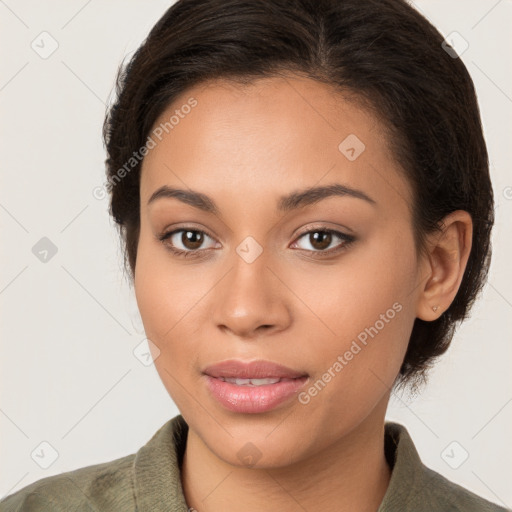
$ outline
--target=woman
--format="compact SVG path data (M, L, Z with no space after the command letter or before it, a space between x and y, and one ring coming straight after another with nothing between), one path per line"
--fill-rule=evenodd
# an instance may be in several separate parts
M489 264L493 203L487 156L473 84L463 64L436 29L402 0L180 0L168 10L119 76L117 96L104 125L111 213L119 227L144 326L158 373L181 414L165 424L137 454L43 479L4 499L0 510L296 511L504 511L423 466L405 428L384 419L392 387L420 384L434 360L448 349L457 322L465 318L485 280Z

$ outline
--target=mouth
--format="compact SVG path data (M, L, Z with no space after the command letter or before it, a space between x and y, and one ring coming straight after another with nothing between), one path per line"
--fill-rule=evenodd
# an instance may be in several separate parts
M248 379L239 378L217 377L222 381L226 382L240 386L261 386L275 384L281 382L293 381L295 379L283 378L246 378Z
M275 363L261 360L248 362L237 360L229 360L208 367L203 370L203 374L206 380L206 386L213 398L228 410L240 413L260 413L270 411L279 405L291 400L300 390L310 378L306 372L297 371Z

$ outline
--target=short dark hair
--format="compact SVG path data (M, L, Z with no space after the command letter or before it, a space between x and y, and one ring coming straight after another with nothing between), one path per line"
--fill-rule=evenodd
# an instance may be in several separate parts
M441 219L455 210L467 210L473 219L473 245L459 290L451 305L437 320L429 322L416 318L397 383L423 380L432 362L448 348L458 322L464 320L486 280L491 256L490 235L494 219L494 205L487 153L474 86L466 67L453 51L448 51L438 30L404 0L180 0L168 9L127 64L119 67L116 88L116 97L106 116L103 131L107 154L107 188L110 194L110 212L118 226L124 247L125 265L133 280L140 226L140 158L126 171L126 164L137 150L144 146L157 119L178 95L195 85L209 80L224 79L244 84L263 78L291 72L326 83L359 99L384 122L393 154L413 191L413 220L417 250L424 251L426 235L438 229Z

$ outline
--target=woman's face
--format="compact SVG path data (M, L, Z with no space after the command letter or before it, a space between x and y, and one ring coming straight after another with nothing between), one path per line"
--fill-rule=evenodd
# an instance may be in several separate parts
M157 121L152 137L156 144L145 157L141 178L141 226L135 275L136 296L159 376L191 429L217 457L237 466L251 461L259 466L275 467L304 459L344 439L359 426L382 423L389 394L404 357L416 312L423 266L415 251L410 207L411 193L388 149L383 126L370 113L349 102L326 85L305 78L264 78L246 87L218 81L188 89Z

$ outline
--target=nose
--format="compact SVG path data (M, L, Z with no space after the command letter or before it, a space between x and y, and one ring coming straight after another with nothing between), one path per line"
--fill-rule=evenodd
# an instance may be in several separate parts
M247 339L255 339L264 333L268 334L284 330L291 324L291 305L286 288L276 276L276 270L269 268L269 262L263 254L250 264L235 254L232 267L228 273L215 289L213 320L218 328L237 337Z

